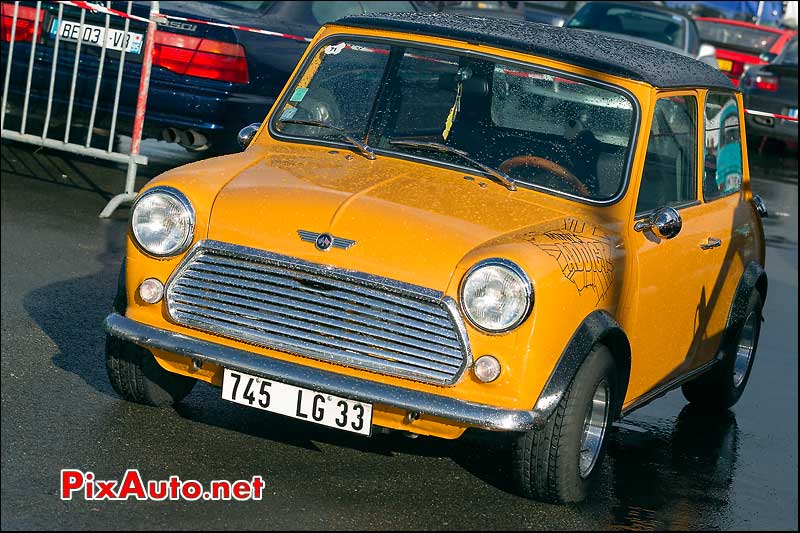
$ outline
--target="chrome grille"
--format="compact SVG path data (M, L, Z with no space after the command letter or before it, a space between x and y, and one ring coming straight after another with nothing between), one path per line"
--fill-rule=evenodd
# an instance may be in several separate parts
M453 301L436 291L366 274L319 265L289 257L214 241L203 241L192 251L167 284L167 306L169 315L176 323L269 348L372 371L440 385L454 384L471 360L463 324Z

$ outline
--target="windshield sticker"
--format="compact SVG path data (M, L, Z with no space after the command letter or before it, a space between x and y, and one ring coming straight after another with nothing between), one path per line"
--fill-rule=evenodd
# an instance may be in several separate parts
M302 101L308 91L308 87L299 87L294 90L289 102L298 102Z
M288 120L293 118L297 111L297 108L293 107L290 107L285 109L282 113L280 117L281 120Z
M324 48L324 53L327 55L336 55L340 53L347 45L343 42L335 45L329 45Z
M568 217L551 229L543 232L532 232L525 234L526 240L541 249L557 261L564 277L576 286L579 294L589 287L596 298L598 304L606 297L613 283L612 241L602 229L592 224Z

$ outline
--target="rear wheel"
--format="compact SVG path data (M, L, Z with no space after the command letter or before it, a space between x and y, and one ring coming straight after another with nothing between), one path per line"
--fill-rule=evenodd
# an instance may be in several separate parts
M747 384L755 357L761 327L763 303L759 292L754 290L747 307L744 322L737 334L736 341L727 347L722 347L725 351L723 360L717 364L715 368L696 379L683 385L682 391L686 399L692 403L711 410L724 410L733 406L740 398Z
M518 490L523 496L553 503L577 502L583 500L598 471L605 452L606 436L611 425L616 387L616 372L613 358L607 347L598 344L587 357L544 428L520 434L515 440L513 454L513 472Z

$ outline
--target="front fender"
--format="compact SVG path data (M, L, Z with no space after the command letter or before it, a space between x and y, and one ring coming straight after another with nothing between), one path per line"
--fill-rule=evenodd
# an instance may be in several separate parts
M552 372L533 410L545 418L550 417L563 396L569 387L583 362L596 344L605 344L609 349L616 362L618 374L615 416L619 415L627 387L630 368L630 347L627 337L621 327L609 313L603 310L595 310L586 317L574 333Z
M464 258L456 270L447 294L459 301L458 286L466 271L479 261L495 257L513 261L527 273L533 285L533 308L528 318L516 330L502 334L488 334L466 325L475 360L485 354L493 355L500 360L503 370L498 381L482 386L496 400L519 406L543 408L549 414L571 382L577 369L594 342L607 338L613 339L611 349L620 348L626 379L621 389L626 391L630 352L627 340L613 317L619 307L624 270L625 249L615 227L572 216L552 220L494 241L474 250Z

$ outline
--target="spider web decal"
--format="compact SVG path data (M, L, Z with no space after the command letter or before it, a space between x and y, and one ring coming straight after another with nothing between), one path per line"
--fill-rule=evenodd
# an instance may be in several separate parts
M595 296L598 304L606 297L613 283L614 265L612 259L612 241L598 226L568 217L550 230L528 233L524 236L528 241L538 247L556 260L565 278L575 285L580 295L589 287Z

